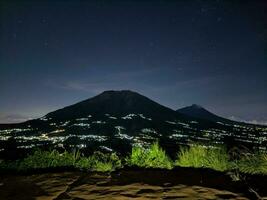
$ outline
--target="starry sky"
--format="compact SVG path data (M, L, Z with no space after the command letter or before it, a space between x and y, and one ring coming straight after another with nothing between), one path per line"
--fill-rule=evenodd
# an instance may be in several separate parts
M22 122L28 119L42 116L49 112L94 96L105 90L118 90L127 89L139 92L163 105L176 109L196 103L219 115L233 119L251 121L258 123L267 123L267 117L267 27L267 1L247 0L182 0L178 1L156 0L125 1L99 0L81 1L77 0L25 1L1 0L0 6L0 123Z

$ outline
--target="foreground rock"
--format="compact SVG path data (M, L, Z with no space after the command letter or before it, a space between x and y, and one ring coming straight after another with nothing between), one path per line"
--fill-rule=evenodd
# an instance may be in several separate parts
M228 178L219 175L209 178L209 181L205 175L201 177L196 176L187 178L188 174L175 171L153 170L123 170L110 174L72 172L50 173L30 175L2 175L0 182L0 199L11 200L17 199L24 200L31 200L35 199L40 200L57 200L70 199L74 200L91 199L116 199L120 200L127 199L200 199L226 199L239 200L254 199L258 198L249 193L244 186L237 184L228 182Z

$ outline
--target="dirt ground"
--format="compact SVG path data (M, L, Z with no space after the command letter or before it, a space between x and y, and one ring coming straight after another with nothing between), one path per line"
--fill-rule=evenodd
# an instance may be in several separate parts
M80 172L62 172L46 173L30 175L1 175L0 184L0 199L7 200L53 200L51 199L60 200L66 199L77 200L89 199L94 200L98 199L119 200L136 199L134 200L157 199L186 199L190 200L213 199L228 199L237 200L256 199L255 195L249 196L247 191L239 185L235 186L229 182L228 178L217 176L216 173L214 177L207 181L205 176L200 177L196 176L192 177L185 173L179 176L182 173L150 170L138 171L125 171L118 172L111 174L92 173ZM213 184L217 181L218 184Z

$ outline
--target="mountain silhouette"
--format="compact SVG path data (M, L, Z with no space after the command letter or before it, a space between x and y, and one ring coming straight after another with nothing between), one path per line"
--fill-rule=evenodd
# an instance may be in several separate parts
M46 117L51 118L55 120L63 120L79 118L85 117L89 115L99 116L103 116L107 113L116 116L122 116L130 113L137 114L141 113L148 117L151 117L155 119L168 119L178 117L182 115L169 108L165 107L138 93L128 90L123 90L121 91L106 91L94 97L61 109L55 111L47 114Z
M234 123L234 121L218 116L215 114L214 114L201 106L196 104L192 104L191 106L188 106L177 110L178 113L186 115L192 117L200 119L202 119L214 122L230 123Z
M176 111L161 105L150 99L136 92L128 90L123 90L119 91L105 91L98 95L88 99L52 112L40 118L16 124L0 124L0 136L14 138L19 148L26 149L41 145L47 148L62 147L70 150L75 147L80 148L86 148L85 152L92 152L96 150L110 150L126 154L130 152L133 145L145 146L157 140L171 155L176 156L177 146L197 142L211 144L227 144L231 147L241 144L252 149L255 144L257 147L259 136L263 135L266 127L238 122L233 121L223 118L212 113L199 105L194 104ZM9 146L8 141L1 141L3 146ZM267 142L262 142L261 147L267 146Z

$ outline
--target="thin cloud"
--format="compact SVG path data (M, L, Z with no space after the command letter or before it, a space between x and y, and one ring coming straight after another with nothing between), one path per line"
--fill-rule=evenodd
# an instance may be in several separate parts
M32 117L28 116L26 116L18 114L0 114L0 123L17 123L26 121L32 119Z
M111 90L130 89L134 89L139 87L136 87L142 83L136 81L138 80L146 80L146 77L153 76L160 71L160 68L152 68L150 69L141 69L129 71L124 71L108 73L103 74L99 79L99 75L96 79L95 77L88 74L88 76L76 80L72 78L73 79L61 80L57 78L45 80L44 85L54 88L59 89L78 91L91 92L95 94L99 93L105 90ZM122 81L125 84L121 84Z
M228 118L230 119L230 120L243 122L252 124L263 125L267 125L267 121L263 120L251 119L253 120L245 120L239 117L232 116Z

